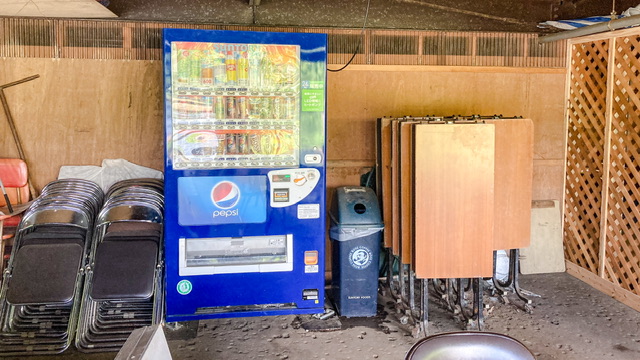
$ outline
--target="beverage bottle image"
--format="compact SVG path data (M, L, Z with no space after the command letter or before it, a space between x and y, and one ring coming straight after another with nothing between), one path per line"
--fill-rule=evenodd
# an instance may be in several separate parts
M205 96L203 97L204 101L204 119L210 119L213 117L215 109L214 102L214 98L211 96Z
M235 56L233 52L229 51L226 58L225 62L226 68L226 81L227 79L226 86L233 86L237 85L237 65Z
M267 56L264 56L261 61L260 68L260 72L261 90L266 91L272 91L271 71L273 71L271 62Z
M238 58L237 69L237 76L238 86L243 87L247 87L249 84L249 62L247 56L247 52L242 52Z
M202 64L201 74L202 84L205 85L209 86L213 85L213 79L214 75L213 66L213 60L209 55L208 57L208 52L205 52L205 55L203 59Z
M223 96L216 96L215 99L215 115L214 113L215 119L216 119L220 120L225 118L225 112L226 114L225 105L225 101Z
M189 59L190 61L189 54L190 56L189 50L178 50L177 53L177 79L179 83L185 84L189 82L190 69L189 66Z
M214 77L214 86L219 87L224 87L226 84L226 80L227 78L225 60L221 57L217 57L214 61L213 67Z
M262 97L262 104L260 108L260 118L263 119L272 119L273 117L272 111L273 105L273 98L271 97Z
M248 76L249 84L252 89L257 91L261 89L261 78L260 74L261 54L257 53L251 55L249 59Z
M273 115L274 119L282 119L283 115L283 102L282 97L276 96L273 100Z
M285 113L284 117L287 119L295 119L296 117L296 110L297 110L296 106L296 102L295 98L289 96L285 98Z
M191 85L200 85L202 80L201 76L202 62L202 50L192 50L190 54L190 67L189 65L190 72L189 77Z

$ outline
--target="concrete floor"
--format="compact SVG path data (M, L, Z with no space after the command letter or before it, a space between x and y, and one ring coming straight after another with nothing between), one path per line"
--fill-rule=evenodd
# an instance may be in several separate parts
M536 356L537 360L599 360L603 359L632 360L640 359L640 313L622 304L565 273L521 276L521 284L523 288L541 296L533 299L533 311L529 313L523 311L518 300L506 305L493 297L487 301L485 330L509 335L523 342ZM297 326L296 316L285 316L211 320L189 323L193 331L166 331L173 359L226 359L289 359L294 360L327 359L401 359L417 340L404 331L395 313L387 306L380 308L379 315L373 318L340 318L343 328L335 331L311 332ZM432 298L429 313L431 334L459 330L464 326ZM86 355L69 349L64 355L37 357L31 359L105 360L115 358L115 353Z

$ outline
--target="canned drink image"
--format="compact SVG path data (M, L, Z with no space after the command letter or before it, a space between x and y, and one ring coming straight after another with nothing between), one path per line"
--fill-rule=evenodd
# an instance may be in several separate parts
M235 119L237 114L236 107L236 101L235 97L231 96L230 96L226 98L226 118L229 119Z
M218 119L224 119L225 117L225 101L223 96L216 96L215 99L215 118Z
M273 118L273 114L272 110L273 106L273 98L271 97L262 97L262 102L260 110L260 118L263 119L269 119Z
M211 96L204 96L204 110L203 115L205 119L210 119L214 110L214 98Z
M295 119L296 117L296 102L294 97L286 97L285 100L285 118L288 119Z
M248 142L249 152L252 154L261 154L261 150L260 135L254 133L248 136Z
M237 152L236 134L230 133L226 135L226 154L236 154Z
M236 142L237 153L240 154L248 154L248 147L247 138L248 138L247 134L245 134L241 133L237 135Z
M175 100L173 109L174 113L174 118L181 119L187 119L189 115L188 102L186 97L184 96L178 96L176 102Z
M283 104L282 97L275 97L273 100L273 115L274 119L282 119L283 111Z
M243 96L244 97L238 97L237 102L238 108L239 118L243 119L247 119L248 117L247 98Z
M277 140L273 133L268 133L264 132L266 133L261 134L260 138L261 154L268 155L275 155L277 152L277 147L276 140Z
M226 153L226 138L225 134L216 134L215 139L215 154L213 155L225 155Z
M287 131L279 131L276 135L278 139L278 146L279 144L278 153L280 155L289 154L293 153L295 146L294 139L291 132Z
M254 119L260 118L261 109L262 105L262 97L253 96L248 98L248 110L249 118Z

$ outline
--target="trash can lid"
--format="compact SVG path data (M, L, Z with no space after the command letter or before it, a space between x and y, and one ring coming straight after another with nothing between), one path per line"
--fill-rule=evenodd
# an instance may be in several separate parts
M329 235L331 240L338 241L345 241L363 238L377 233L383 230L385 228L381 225L345 225L343 226L339 225L335 225L330 227Z
M334 224L339 226L360 225L375 225L382 226L382 220L377 197L371 188L359 186L346 186L336 188L332 201L331 209L329 214L331 219Z

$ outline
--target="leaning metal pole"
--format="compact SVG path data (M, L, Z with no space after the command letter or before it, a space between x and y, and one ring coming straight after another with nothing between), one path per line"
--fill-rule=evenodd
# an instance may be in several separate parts
M4 91L4 89L27 82L35 79L40 77L40 75L34 75L29 77L28 77L12 82L6 84L0 85L0 100L12 134L18 151L19 157L28 164L19 136L18 132L7 101ZM28 176L28 181L31 198L35 198L37 194L30 178L30 173Z
M636 26L640 25L640 15L634 15L618 19L587 26L550 35L539 37L539 43L544 43L589 35L609 31L611 31L623 28Z

